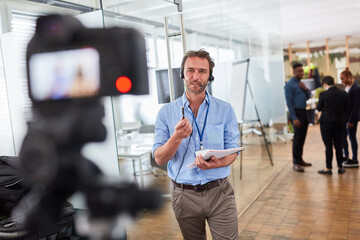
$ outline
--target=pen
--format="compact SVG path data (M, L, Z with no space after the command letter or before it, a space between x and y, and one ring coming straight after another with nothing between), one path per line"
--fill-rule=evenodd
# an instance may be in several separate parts
M182 119L184 119L185 118L184 113L184 106L182 106Z

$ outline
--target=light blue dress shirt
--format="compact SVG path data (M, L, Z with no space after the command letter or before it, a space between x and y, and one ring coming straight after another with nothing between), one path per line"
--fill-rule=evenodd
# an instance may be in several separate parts
M186 166L193 162L195 158L195 151L200 151L200 138L199 133L195 125L194 116L184 92L183 96L168 104L162 107L158 114L155 126L155 140L152 151L153 155L156 149L166 143L175 130L175 126L182 118L182 106L185 106L185 116L192 125L193 130L191 135L187 138L182 140L182 142L174 156L168 163L167 167L169 177L179 183L194 185L203 184L221 178L227 177L230 173L230 166L212 169L203 170L197 167L189 170ZM214 149L221 150L230 148L239 147L239 136L238 123L233 109L230 104L221 100L215 98L206 93L205 99L199 109L196 120L201 134L204 125L207 109L209 108L208 114L203 136L203 149Z

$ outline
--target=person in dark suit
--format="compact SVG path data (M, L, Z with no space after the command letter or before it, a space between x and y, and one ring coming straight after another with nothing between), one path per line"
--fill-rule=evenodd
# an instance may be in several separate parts
M347 95L345 91L337 88L334 84L334 79L330 76L326 76L323 80L323 87L327 90L320 93L319 98L319 102L317 107L318 111L323 111L319 120L320 124L321 135L326 149L326 168L317 172L323 174L331 175L332 173L333 143L335 148L336 153L336 157L338 168L338 174L343 174L345 170L342 165L342 137L343 127L345 119L345 110L347 106Z
M359 86L355 83L351 72L350 72L348 68L341 72L340 77L343 84L348 95L348 106L345 113L345 120L342 144L343 146L344 156L345 154L343 165L344 167L355 168L359 167L358 160L358 145L356 137L357 125L359 120L358 113L360 102L360 90ZM348 134L350 141L353 155L351 160L349 157L349 152L348 147L347 136Z

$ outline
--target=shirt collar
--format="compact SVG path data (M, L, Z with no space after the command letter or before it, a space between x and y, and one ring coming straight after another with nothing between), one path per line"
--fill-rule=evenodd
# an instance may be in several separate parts
M295 77L293 77L294 81L296 82L300 82L302 80Z
M189 102L186 96L186 92L184 92L182 96L182 97L181 101L183 106L185 106L185 104L189 104ZM204 100L208 105L210 101L210 96L207 91L207 90L205 91L206 95Z

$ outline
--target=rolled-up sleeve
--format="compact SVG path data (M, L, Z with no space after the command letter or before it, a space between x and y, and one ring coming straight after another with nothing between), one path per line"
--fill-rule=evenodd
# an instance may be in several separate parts
M161 108L158 114L155 125L155 131L154 142L152 152L153 157L154 155L154 153L157 148L165 144L170 137L170 134L169 129L166 123L165 112L165 106L162 108Z
M293 120L297 119L297 117L295 113L295 110L293 105L294 99L294 93L292 93L293 90L289 84L287 84L284 88L286 101L288 108L291 119Z
M224 149L239 147L239 139L240 135L238 125L238 121L237 121L235 113L232 107L229 107L228 113L227 115L227 119L225 123L224 132Z

